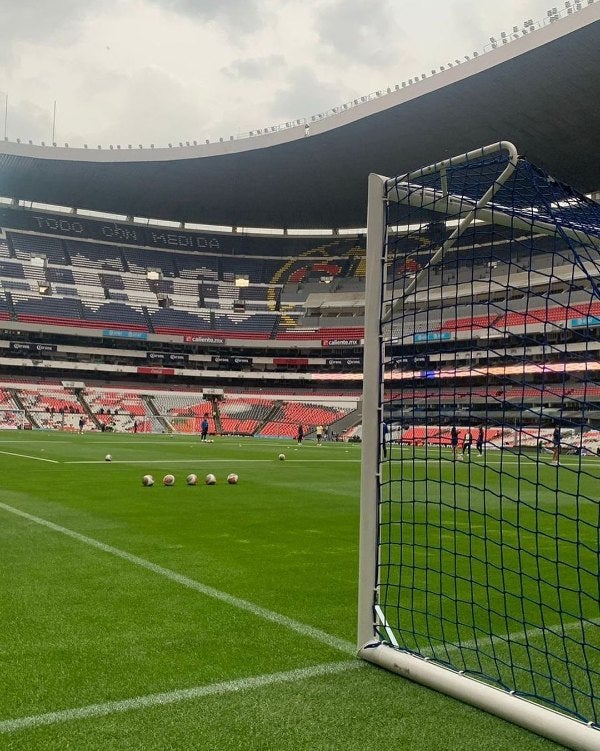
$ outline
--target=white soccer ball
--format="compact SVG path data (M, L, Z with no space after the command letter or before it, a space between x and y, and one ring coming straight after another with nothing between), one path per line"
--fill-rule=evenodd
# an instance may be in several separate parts
M216 478L214 474L210 473L206 475L205 482L208 485L212 485L216 484Z
M164 476L163 480L163 484L166 486L173 486L175 483L175 479L174 475L170 474L168 474Z
M198 481L197 475L192 473L187 476L186 481L188 485L193 486L197 485L197 481Z
M233 473L230 473L227 477L227 482L230 484L237 484L239 478L237 474Z
M112 457L111 454L107 454L105 457L105 461L107 462L111 462L112 461Z
M150 475L144 475L142 479L142 485L148 487L153 486L154 484L154 478Z
M279 458L280 461L284 461L285 459L286 458L284 453L280 453L278 458Z

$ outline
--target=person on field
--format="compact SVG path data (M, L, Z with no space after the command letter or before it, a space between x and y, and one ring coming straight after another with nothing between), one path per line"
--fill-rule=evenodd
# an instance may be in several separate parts
M466 453L470 459L471 455L472 433L468 428L463 440L462 451L462 455L461 457L464 461L465 453Z
M480 458L483 454L483 448L485 440L484 428L481 425L478 430L478 433L476 443L476 447Z
M560 462L561 440L561 430L559 424L557 423L554 429L552 438L553 450L551 464L558 466Z
M450 432L451 444L452 451L454 461L456 458L456 452L458 445L459 437L457 428L453 425Z

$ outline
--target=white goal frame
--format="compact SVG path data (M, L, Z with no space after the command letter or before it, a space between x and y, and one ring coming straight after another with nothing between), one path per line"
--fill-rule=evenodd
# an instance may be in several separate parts
M432 258L430 265L437 263L460 235L473 221L476 212L478 218L491 218L485 207L516 169L518 157L517 149L510 142L499 142L394 178L371 174L369 178L367 229L367 263L365 313L362 449L358 623L358 654L361 658L503 718L570 748L580 751L600 751L600 732L593 727L540 704L528 700L398 648L381 642L376 635L376 628L386 631L385 617L378 605L378 521L381 472L380 459L383 417L383 377L385 357L382 326L391 316L391 308L386 312L384 298L387 237L386 204L399 198L421 206L425 190L428 208L439 208L446 213L464 212L465 203L459 204L445 191L445 168L504 151L508 156L507 166ZM414 191L403 190L401 185L434 173L441 174L442 190L436 191L416 186ZM420 277L419 273L403 293L408 294L415 289ZM530 231L533 223L543 228L544 222L522 222ZM394 635L387 629L390 644L397 644ZM511 216L513 226L518 227L522 220ZM492 219L504 223L495 210ZM395 308L403 305L400 299Z

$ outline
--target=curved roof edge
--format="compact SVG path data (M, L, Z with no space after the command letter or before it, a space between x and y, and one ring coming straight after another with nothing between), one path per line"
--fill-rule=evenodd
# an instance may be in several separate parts
M336 113L309 122L309 117L292 126L254 136L224 139L204 144L165 147L139 148L115 146L91 148L31 144L6 140L0 144L0 153L63 161L122 162L172 161L241 153L251 150L266 148L302 139L308 135L317 135L336 129L441 89L447 86L494 67L548 43L600 19L600 1L592 0L592 4L507 43L499 45L481 55L435 73L431 73L405 86L404 82L394 90L388 89L375 99L362 102Z
M584 193L600 189L600 106L600 1L579 11L462 64L310 125L308 138L303 125L258 137L201 146L146 150L94 150L42 147L0 142L0 195L21 200L159 220L224 226L276 228L356 228L365 226L367 178L370 171L393 176L501 140L511 141L532 162Z

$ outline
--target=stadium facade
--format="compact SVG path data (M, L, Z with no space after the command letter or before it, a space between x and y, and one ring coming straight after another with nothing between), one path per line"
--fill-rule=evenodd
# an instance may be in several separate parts
M105 387L185 388L207 393L271 392L287 398L333 400L357 407L361 385L364 304L365 238L356 228L365 225L367 175L371 170L391 174L508 137L533 161L583 192L600 188L600 168L590 154L600 153L599 121L600 79L585 72L600 68L600 2L595 2L515 38L494 40L489 51L352 104L326 118L319 117L241 139L170 148L73 148L8 142L0 143L0 205L1 361L5 381L16 378L91 385L100 379ZM448 338L447 360L460 367L489 361L487 348L449 320L437 322ZM411 278L429 259L411 246L405 263L388 271L399 278ZM419 366L419 337L432 336L430 315L425 313L406 350ZM198 223L233 227L276 227L278 234L197 229ZM418 376L412 383L415 404L427 402L427 392ZM533 350L544 333L543 320L528 329ZM548 392L549 408L562 404L564 392ZM522 336L522 322L506 327L506 338ZM313 227L328 227L322 234L307 233ZM444 355L434 367L444 368Z

